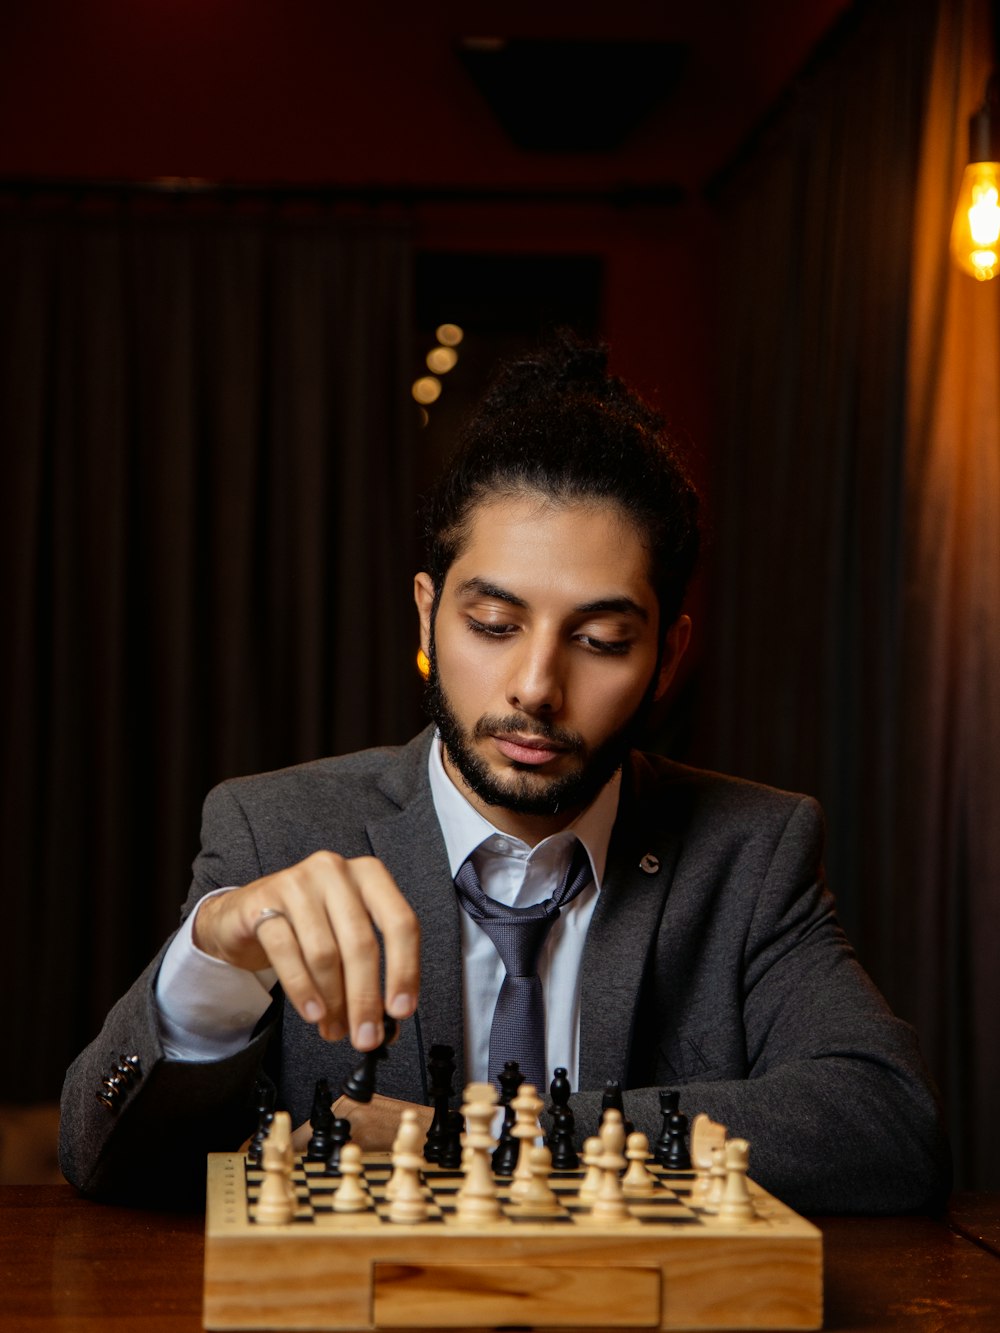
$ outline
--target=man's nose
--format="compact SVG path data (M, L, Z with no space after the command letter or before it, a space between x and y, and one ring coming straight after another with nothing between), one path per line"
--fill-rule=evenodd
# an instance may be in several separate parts
M526 644L518 654L508 680L506 697L509 704L528 714L556 714L562 709L564 689L563 676L564 670L561 652L556 644L538 640Z

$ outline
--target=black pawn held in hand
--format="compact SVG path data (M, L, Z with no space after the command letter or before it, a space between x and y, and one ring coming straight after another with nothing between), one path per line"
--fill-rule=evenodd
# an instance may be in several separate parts
M575 1148L575 1116L569 1105L571 1090L567 1070L563 1067L557 1067L550 1085L551 1104L548 1109L552 1119L552 1127L545 1144L550 1149L552 1169L556 1171L571 1171L579 1167L579 1158Z
M383 1042L375 1049L363 1054L361 1061L342 1086L341 1093L359 1104L368 1104L374 1095L376 1086L376 1073L378 1063L387 1058L389 1044L395 1036L398 1029L397 1021L386 1014L383 1025L385 1036Z

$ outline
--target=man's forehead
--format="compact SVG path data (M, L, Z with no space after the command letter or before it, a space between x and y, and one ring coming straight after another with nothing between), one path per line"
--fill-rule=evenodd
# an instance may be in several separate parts
M505 594L504 601L529 603L532 589L562 588L579 602L611 603L617 600L623 612L629 603L645 607L654 593L650 582L649 553L636 528L615 503L588 500L556 502L532 494L486 502L470 513L464 536L444 582L457 596L489 595L490 589Z

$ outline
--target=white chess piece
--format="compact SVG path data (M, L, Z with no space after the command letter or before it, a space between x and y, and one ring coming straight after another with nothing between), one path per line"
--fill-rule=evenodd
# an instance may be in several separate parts
M629 1163L628 1169L622 1181L623 1194L627 1197L650 1197L655 1191L655 1182L646 1165L651 1155L649 1150L648 1139L644 1134L637 1132L627 1136L625 1156Z
M292 1183L293 1155L291 1144L291 1120L288 1112L280 1111L275 1113L269 1132L262 1149L262 1162L264 1176L254 1215L257 1223L271 1225L287 1225L294 1219L297 1197Z
M558 1215L563 1211L556 1195L549 1183L551 1171L551 1152L547 1147L537 1146L530 1149L527 1155L531 1172L531 1181L521 1197L512 1207L511 1211L520 1216L539 1217L543 1218Z
M625 1144L625 1131L621 1113L613 1107L605 1111L599 1134L602 1149L598 1164L601 1172L601 1182L589 1216L596 1220L607 1222L620 1222L628 1220L630 1216L622 1190L620 1174L627 1164L623 1151Z
M599 1164L602 1149L600 1137L593 1136L586 1139L583 1145L582 1160L587 1169L586 1174L579 1188L579 1199L583 1202L593 1202L597 1195L601 1178L601 1172Z
M755 1218L755 1211L747 1181L749 1143L743 1139L736 1138L726 1143L724 1152L726 1177L722 1198L718 1210L719 1222L736 1223L747 1223Z
M420 1174L424 1159L421 1152L423 1133L419 1125L417 1113L413 1108L406 1108L402 1113L399 1129L394 1142L392 1179L395 1183L388 1212L389 1221L400 1223L417 1223L425 1220L428 1214L428 1205Z
M332 1198L331 1205L334 1212L347 1213L366 1211L372 1207L372 1201L362 1182L363 1169L361 1147L355 1143L346 1143L341 1150L339 1164L341 1182Z
M519 1201L530 1188L532 1177L530 1161L530 1149L543 1136L538 1118L545 1104L532 1084L522 1084L511 1104L516 1116L511 1132L520 1144L517 1164L511 1181L510 1197L513 1202Z
M490 1129L497 1100L497 1091L491 1084L471 1083L465 1088L465 1102L461 1109L467 1126L464 1138L463 1164L465 1173L463 1183L456 1196L456 1217L460 1222L476 1224L495 1221L502 1215L492 1171L491 1155L496 1142Z

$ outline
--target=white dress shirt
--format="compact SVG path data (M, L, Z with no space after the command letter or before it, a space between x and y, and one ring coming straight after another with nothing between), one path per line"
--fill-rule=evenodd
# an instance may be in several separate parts
M452 877L471 853L484 893L510 906L525 906L551 897L567 870L576 837L583 843L591 863L593 880L573 902L563 908L543 947L538 967L546 1004L546 1067L566 1067L572 1088L577 1088L579 1060L580 970L586 934L598 897L618 802L621 773L617 773L572 825L532 847L497 829L469 803L444 771L439 742L430 747L428 767L432 798L444 838ZM199 951L191 938L196 906L165 953L155 986L163 1051L169 1060L204 1061L226 1058L244 1047L268 1006L276 976L272 968L249 973ZM467 913L461 912L465 1065L469 1080L491 1082L496 1072L488 1069L489 1036L494 1007L506 971L492 942Z

